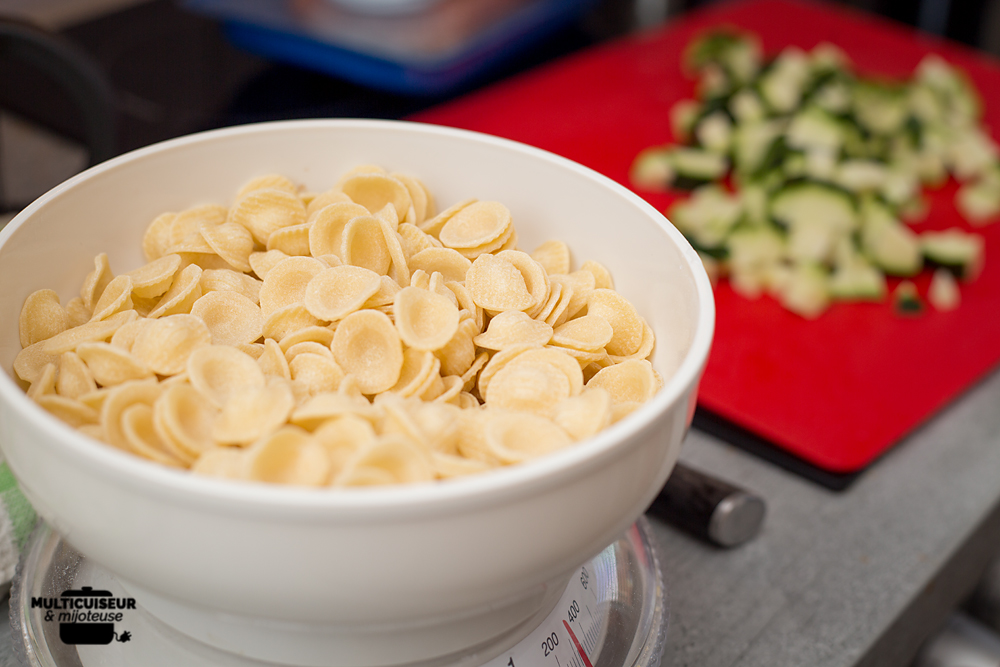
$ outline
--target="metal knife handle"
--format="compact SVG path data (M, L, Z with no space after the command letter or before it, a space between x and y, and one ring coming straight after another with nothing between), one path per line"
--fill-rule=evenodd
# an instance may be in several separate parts
M761 497L711 476L678 463L675 467L663 488L648 510L674 525L718 546L729 548L742 544L756 536L763 522L766 505Z

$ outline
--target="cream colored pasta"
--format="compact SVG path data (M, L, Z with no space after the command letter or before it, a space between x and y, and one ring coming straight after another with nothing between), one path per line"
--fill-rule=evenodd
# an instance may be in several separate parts
M316 195L281 174L265 174L246 183L228 204L204 203L154 217L141 240L147 264L116 275L107 254L98 254L79 291L63 305L57 292L42 288L27 296L17 324L22 349L13 366L31 398L67 425L134 456L204 476L272 484L343 487L422 482L481 473L495 467L518 464L590 437L641 407L664 383L648 361L656 343L652 327L614 287L609 270L591 259L575 269L567 241L553 238L528 252L518 248L514 213L501 202L469 198L437 211L431 191L416 177L362 164Z

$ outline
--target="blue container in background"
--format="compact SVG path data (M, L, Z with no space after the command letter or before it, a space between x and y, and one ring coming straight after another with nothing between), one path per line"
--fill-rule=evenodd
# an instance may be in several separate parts
M269 59L284 62L336 76L358 84L395 93L429 95L446 93L487 75L544 38L578 19L597 0L351 0L182 0L186 9L221 20L228 39L236 46Z

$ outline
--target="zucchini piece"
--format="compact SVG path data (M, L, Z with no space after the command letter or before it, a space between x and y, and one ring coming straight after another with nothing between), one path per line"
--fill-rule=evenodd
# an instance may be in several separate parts
M714 65L720 68L738 84L746 83L755 77L760 68L762 60L762 51L758 40L753 34L718 30L706 34L690 43L684 54L684 62L688 70L702 74L704 70Z
M838 241L846 235L845 231L836 227L825 219L818 218L808 223L800 223L790 227L788 233L788 251L789 257L796 261L823 264L830 262L838 245Z
M768 121L747 122L736 126L732 142L732 149L734 168L743 178L750 178L778 165L782 161L787 150L782 134L786 124L780 120L766 120Z
M730 253L729 260L730 282L736 292L749 298L756 298L773 287L777 273L785 254L785 242L781 234L771 226L754 227L742 227L733 232L728 241Z
M870 132L877 135L887 135L896 133L902 128L909 114L904 91L901 87L878 83L871 81L858 81L852 91L852 107L859 124Z
M729 152L732 140L733 124L728 114L722 110L718 110L702 118L694 127L694 135L698 144L711 152L724 154Z
M772 110L779 114L791 113L800 104L810 76L809 60L805 52L796 47L786 47L761 75L757 82L757 86L762 99Z
M834 180L838 162L838 158L835 152L824 149L814 148L805 152L805 177L812 180L830 182Z
M915 199L920 197L920 181L914 170L892 166L886 170L884 180L879 190L879 194L890 204L897 207L903 206Z
M941 125L929 125L924 127L922 132L916 160L913 165L919 175L923 183L933 186L942 185L948 178L948 167L945 162L945 158L954 133Z
M889 275L909 277L917 274L922 266L921 244L916 234L902 224L894 221L864 225L861 236L863 251L873 264Z
M925 57L918 65L915 71L914 79L934 91L944 108L943 122L954 128L972 126L978 122L982 114L982 102L974 86L961 69L953 67L939 56L932 54Z
M913 316L921 314L924 309L924 304L914 283L908 280L904 280L899 283L893 293L893 299L894 309L897 314L908 316Z
M683 99L674 104L670 111L670 123L672 132L675 139L680 142L689 140L694 126L697 120L702 114L702 105L698 101L687 99Z
M697 148L677 146L647 148L642 151L633 162L629 174L630 181L635 187L656 191L663 191L671 187L683 189L692 189L719 179L725 175L728 169L728 162L725 156Z
M708 100L728 97L737 85L723 67L716 63L707 63L700 71L696 86L696 93L698 97Z
M956 194L956 205L961 214L973 225L980 226L994 221L1000 214L1000 180L996 176L996 169L986 175L974 181L963 184Z
M954 274L946 269L940 268L934 271L929 285L927 298L929 302L936 310L944 312L954 310L959 306L961 299L960 291Z
M954 228L942 231L922 233L919 237L919 245L923 255L931 265L948 269L959 278L968 281L973 280L981 271L984 259L984 242L983 237Z
M654 191L666 191L671 183L675 180L675 174L670 157L670 149L663 147L654 147L645 149L638 154L630 168L629 179L631 184L640 189Z
M848 113L851 109L852 99L850 84L842 77L834 77L817 86L809 97L809 103L831 114L841 116Z
M907 105L912 116L924 125L939 124L945 122L946 109L940 95L930 86L924 83L918 82L909 87L907 94Z
M840 74L850 70L851 66L851 60L844 51L835 45L828 42L822 42L815 46L809 53L812 70L817 73L833 73Z
M752 227L756 226L760 226L768 223L768 194L766 189L759 184L749 183L740 188L738 195L741 201L743 209L743 217L742 221L747 225Z
M846 132L843 122L835 118L827 112L816 106L809 106L793 116L786 131L785 140L790 147L803 150L818 149L836 152L840 150L846 137Z
M861 223L863 228L871 227L881 224L896 224L898 221L892 209L881 200L869 194L862 197L859 206L859 212Z
M782 305L787 309L807 319L815 319L826 310L830 302L830 297L827 274L821 267L810 263L802 263L794 266L785 278L779 288L778 298Z
M797 226L816 223L839 231L850 232L859 225L853 197L847 192L827 185L808 181L790 185L782 189L772 197L770 204L771 217L781 225L790 229Z
M828 285L830 296L835 299L855 301L859 300L878 301L882 300L887 292L886 280L882 273L863 258L858 257L853 260L837 266L831 274Z
M692 244L695 248L716 257L724 257L728 254L725 247L726 238L741 217L743 210L739 198L726 192L722 187L713 184L700 187L688 199L676 202L669 211L669 219Z
M683 147L673 147L670 152L670 162L674 172L673 186L682 189L693 189L699 186L721 179L727 173L729 166L726 157L717 153L697 148Z
M882 189L887 177L887 169L884 163L868 159L849 159L841 162L835 172L834 183L853 193L874 192Z
M759 96L752 88L743 88L730 97L728 104L728 111L737 123L744 123L760 121L765 117L765 110L764 105Z
M728 239L730 269L734 272L761 271L783 260L786 253L786 246L784 238L777 230L770 226L760 227L741 227L732 232Z
M789 181L794 181L804 178L808 173L808 167L806 155L798 151L790 151L785 154L785 158L781 166L781 170Z
M1000 155L1000 151L990 135L979 128L971 128L956 135L948 145L945 154L945 163L953 175L960 181L967 181L980 177L996 165Z

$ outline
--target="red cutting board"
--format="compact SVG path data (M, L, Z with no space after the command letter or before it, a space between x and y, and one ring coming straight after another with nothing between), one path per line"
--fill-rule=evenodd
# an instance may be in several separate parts
M716 289L717 331L699 394L700 405L814 465L833 473L858 472L991 370L1000 360L1000 225L975 229L986 238L986 268L975 282L961 287L961 307L943 314L929 309L921 317L896 316L889 304L837 304L813 322L782 309L773 299L746 300L723 283ZM653 30L582 52L413 117L417 120L481 131L532 144L580 162L627 186L630 163L642 148L671 141L668 111L677 100L694 97L694 83L681 72L680 58L686 44L702 30L721 25L735 25L758 33L768 56L791 44L808 49L825 40L843 48L861 74L907 77L925 54L936 53L964 69L984 96L986 125L1000 129L1000 64L976 52L881 19L833 5L779 0L715 4ZM913 226L918 231L960 224L969 230L952 205L955 187L954 182L931 194L928 220ZM677 197L639 191L651 203L662 211ZM916 280L925 294L928 276Z

